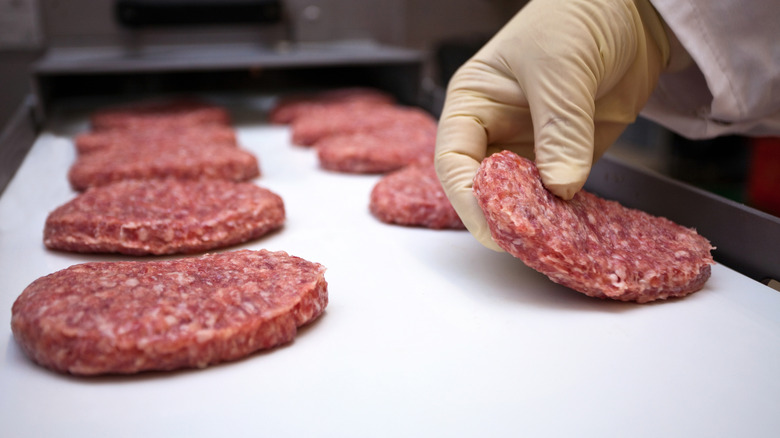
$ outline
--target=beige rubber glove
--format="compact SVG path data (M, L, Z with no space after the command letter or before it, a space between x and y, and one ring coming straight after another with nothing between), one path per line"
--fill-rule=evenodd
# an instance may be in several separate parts
M470 232L486 247L501 251L492 239L483 214L472 192L472 181L482 159L495 152L506 149L535 160L545 186L554 194L568 201L583 186L593 164L637 116L657 84L659 75L669 62L669 42L663 22L647 0L532 0L473 57L462 66L450 80L438 131L435 158L436 170L448 197Z

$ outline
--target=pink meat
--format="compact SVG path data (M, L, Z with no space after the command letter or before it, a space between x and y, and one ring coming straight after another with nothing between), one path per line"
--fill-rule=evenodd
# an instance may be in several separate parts
M315 145L321 167L333 171L348 173L385 173L396 170L413 163L424 162L432 162L435 146L436 130L430 127L422 127L412 126L408 128L398 125L370 131L330 136L318 141Z
M466 229L446 196L436 175L432 161L426 164L411 165L383 177L373 188L370 197L369 208L373 215L381 221L386 223L435 229Z
M256 157L248 151L235 147L227 147L223 144L194 141L183 144L177 142L161 144L149 143L138 144L135 148L117 147L101 148L90 153L79 155L69 171L68 176L71 185L75 190L82 191L90 187L103 185L126 179L144 179L174 177L185 179L224 179L234 181L244 181L260 176L259 164Z
M153 147L167 147L179 145L211 143L229 146L237 146L237 138L234 129L230 127L219 125L189 126L180 126L168 127L164 125L158 125L139 130L117 129L83 133L76 136L74 142L78 153L82 154L110 147L118 147L130 149L143 145L157 145Z
M683 296L701 289L709 276L713 262L710 242L691 229L678 225L667 219L650 215L641 211L627 208L584 191L579 192L571 201L564 201L548 192L541 183L538 170L532 162L509 151L504 151L490 156L483 161L474 180L474 193L485 215L493 238L499 246L532 268L546 275L553 281L590 296L642 303L660 299Z
M250 183L238 183L222 180L198 180L154 179L150 180L125 180L90 189L50 213L46 221L44 231L44 244L50 249L89 253L108 253L113 252L135 255L191 253L226 247L258 238L282 226L286 217L282 199L273 192Z
M243 250L191 258L161 261L98 262L75 265L36 280L26 288L13 304L11 326L15 340L28 357L38 364L56 371L81 375L132 373L150 370L171 370L183 368L201 368L218 363L243 358L257 351L292 342L299 327L317 318L327 306L328 296L324 266L281 252Z
M289 124L312 108L323 108L349 103L357 103L373 105L394 105L396 101L393 96L378 89L363 87L347 87L313 93L293 95L282 98L275 104L269 115L269 122L276 124Z
M178 98L158 101L140 101L129 104L103 108L93 113L90 117L92 130L97 131L116 129L124 129L141 130L153 127L160 127L169 129L184 126L194 126L213 125L230 126L231 122L230 114L223 107L192 98Z
M435 130L437 126L436 120L426 112L416 107L366 105L362 103L351 103L325 108L313 108L302 116L297 118L291 125L293 143L308 146L312 145L328 136L370 131L380 129L391 129L395 127L402 127L406 129Z

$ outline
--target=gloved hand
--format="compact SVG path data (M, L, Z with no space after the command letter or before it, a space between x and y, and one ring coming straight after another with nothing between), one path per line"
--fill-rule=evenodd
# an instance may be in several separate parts
M435 158L436 170L449 199L471 233L486 247L501 251L492 239L483 214L472 192L472 181L482 159L495 152L508 149L536 161L545 187L556 195L568 201L583 186L593 164L636 117L649 98L670 58L669 40L663 22L647 0L532 0L473 57L460 68L450 80L438 131Z

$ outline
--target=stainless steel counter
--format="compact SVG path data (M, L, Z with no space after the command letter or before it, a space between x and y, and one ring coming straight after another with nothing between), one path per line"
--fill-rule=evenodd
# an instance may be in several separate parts
M263 120L271 98L235 96L218 101L232 108L241 144L259 157L263 175L255 181L283 196L289 217L283 231L239 247L280 250L326 265L331 301L323 317L301 331L294 343L235 362L205 369L120 377L77 378L53 373L31 363L15 344L10 331L11 303L36 278L84 261L126 259L122 256L80 255L47 251L42 244L43 223L49 211L75 196L65 176L75 155L70 137L85 128L90 104L54 115L0 198L0 423L3 436L153 437L158 436L401 436L410 437L449 436L632 436L730 436L775 437L780 427L780 293L720 264L702 291L680 300L642 305L591 299L555 284L508 255L487 251L465 231L437 231L384 225L368 214L368 194L379 177L336 174L319 169L314 151L289 144L289 128L266 125Z

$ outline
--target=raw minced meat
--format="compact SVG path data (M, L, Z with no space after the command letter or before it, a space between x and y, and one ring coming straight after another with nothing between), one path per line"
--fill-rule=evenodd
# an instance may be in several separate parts
M148 100L102 108L90 115L90 122L92 130L97 131L116 129L123 129L140 130L152 128L172 128L184 126L193 126L214 125L231 126L231 117L227 110L220 106L193 98L182 98L184 97L159 100Z
M396 100L392 95L378 89L365 87L346 87L310 93L303 93L282 97L275 103L269 114L269 122L276 124L289 124L313 108L330 108L349 103L357 103L373 105L390 105L395 104Z
M291 125L293 143L299 145L310 146L329 136L397 127L411 129L436 130L437 122L430 114L419 108L396 105L384 105L380 106L362 103L350 103L342 105L324 108L313 108L302 116L295 119Z
M197 180L168 179L126 180L90 189L49 213L44 228L44 243L48 248L67 251L94 253L115 252L134 255L192 253L225 247L255 239L281 227L286 219L282 197L266 189L249 182L241 183L213 179Z
M299 327L318 317L328 304L328 292L324 266L281 252L243 250L174 260L154 261L94 262L75 265L36 280L25 289L12 306L11 327L15 340L28 357L38 364L57 371L81 375L132 373L150 370L172 370L182 368L200 368L222 362L240 359L260 350L291 342Z
M543 186L537 169L533 162L508 151L502 151L484 159L474 180L473 190L486 218L494 241L502 248L532 268L548 276L551 280L590 296L628 301L644 302L687 295L700 289L709 277L713 262L710 242L695 231L662 218L603 199L582 190L570 201L565 201L553 195Z
M414 163L432 162L435 147L436 129L431 127L401 126L400 125L368 131L329 136L319 141L315 145L320 165L323 169L346 173L385 173L397 170Z
M384 176L374 187L370 195L369 209L375 217L386 223L435 229L465 229L464 225L449 201L436 175L432 162L426 164L412 165Z
M165 146L157 144L139 144L136 148L114 147L101 148L90 153L79 155L69 170L68 179L75 190L82 191L90 187L103 185L126 179L145 179L171 177L186 179L214 178L235 181L245 181L261 175L258 160L252 153L237 147L226 147L225 145L208 142L173 143Z
M233 128L219 125L207 125L203 126L177 126L173 127L159 126L153 126L143 129L117 129L84 133L75 137L74 142L78 154L83 154L110 147L118 147L128 149L143 147L164 148L192 144L217 144L229 146L237 146L237 137Z

